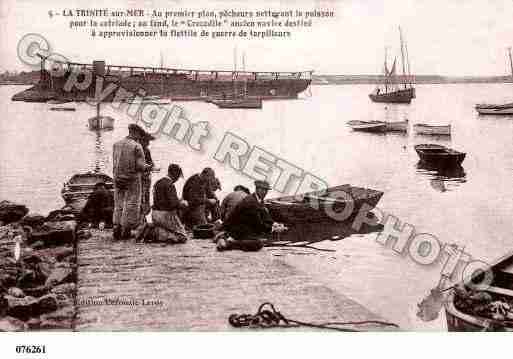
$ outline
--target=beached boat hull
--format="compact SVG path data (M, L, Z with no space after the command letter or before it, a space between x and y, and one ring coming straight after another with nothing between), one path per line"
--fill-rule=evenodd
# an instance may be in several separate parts
M96 116L89 119L88 118L89 129L94 130L109 129L109 130L114 128L114 118L107 116Z
M415 124L413 127L416 134L423 135L436 135L449 136L451 133L451 125L446 125L440 126L421 124Z
M456 293L452 292L448 297L445 303L445 311L448 331L455 332L484 331L502 331L513 332L513 323L511 320L507 321L502 321L470 314L464 312L458 308L458 302L456 298ZM492 274L492 284L475 288L498 298L509 301L513 300L513 254L509 253L495 262L495 264L491 264L489 268ZM471 279L466 279L461 285L467 285Z
M89 196L93 191L95 185L100 182L103 182L108 190L113 192L113 179L109 176L103 173L97 173L89 172L87 173L77 174L71 177L69 181L65 183L61 191L61 195L66 205L70 208L73 213L80 213L85 205Z
M440 167L459 166L463 161L465 159L466 153L461 152L450 149L444 146L432 144L422 144L414 146L417 153L421 161L434 166Z
M476 111L481 115L513 115L513 106L510 108L477 108L476 106Z
M414 97L415 99L415 90L416 89L412 88L405 89L386 93L373 93L369 94L369 98L374 102L383 103L402 103L409 104Z
M375 207L383 195L383 192L371 189L356 187L347 184L342 186L331 187L324 191L307 193L295 196L286 196L266 201L266 205L269 209L274 220L289 225L301 224L315 222L340 222L348 219L361 210L364 206L369 211Z

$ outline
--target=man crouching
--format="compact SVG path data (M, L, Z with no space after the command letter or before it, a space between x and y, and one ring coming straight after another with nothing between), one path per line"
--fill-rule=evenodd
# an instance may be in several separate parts
M270 234L273 229L273 221L267 209L264 204L264 200L270 188L269 182L264 181L255 181L255 192L247 196L240 201L226 219L221 228L227 233L228 238L220 237L217 243L217 249L221 251L231 249L240 249L244 251L257 251L263 248L265 236Z
M152 221L157 233L158 240L161 241L175 243L183 243L187 241L188 237L186 230L179 217L178 210L187 207L187 202L178 199L176 189L174 184L183 174L182 169L177 164L170 164L168 168L168 175L155 183L153 195L154 199L152 214Z

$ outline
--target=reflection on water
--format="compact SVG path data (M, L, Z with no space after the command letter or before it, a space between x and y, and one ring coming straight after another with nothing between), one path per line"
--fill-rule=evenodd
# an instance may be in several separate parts
M415 133L415 137L419 139L423 139L425 143L426 142L433 142L431 141L441 142L447 144L452 141L451 140L451 135L437 135L423 134L419 134Z
M416 166L418 174L429 179L431 187L440 192L444 192L454 190L467 181L465 169L461 165L453 167L439 167L420 161L419 161Z
M109 158L102 136L102 131L100 130L95 131L95 139L94 162L94 166L93 171L97 173L105 171L106 167L106 163L109 159Z

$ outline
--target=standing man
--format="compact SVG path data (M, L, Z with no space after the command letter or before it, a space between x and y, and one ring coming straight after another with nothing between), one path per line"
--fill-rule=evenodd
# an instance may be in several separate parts
M142 224L141 215L142 187L142 173L149 170L150 166L146 163L143 149L140 143L141 138L145 135L145 131L136 124L128 125L129 135L125 138L116 142L113 146L113 165L114 187L114 212L113 219L114 229L113 236L115 240L123 239L127 239L132 235L131 231L137 229Z
M151 171L155 170L155 165L152 159L151 153L149 147L150 142L156 138L149 133L144 133L144 136L140 139L140 143L143 149L145 157L146 164L150 166L149 170L142 173L142 195L141 208L143 219L150 213L150 201L151 179Z
M180 177L183 177L182 169L177 164L170 164L168 168L168 175L162 178L155 183L154 188L152 217L153 225L157 228L159 240L174 243L183 243L187 241L188 235L178 215L178 210L187 207L187 202L178 198L176 190L175 183Z
M264 200L270 188L269 182L257 180L255 183L255 192L243 198L232 211L230 216L228 216L223 224L222 229L226 231L229 236L228 240L223 238L218 240L217 245L217 250L240 249L247 251L257 251L263 247L263 238L272 232L274 223L267 209L264 204Z
M206 212L206 205L214 206L217 202L217 198L208 198L208 184L210 183L212 175L215 179L215 172L210 168L205 168L200 174L196 174L187 179L183 188L183 199L188 202L189 205L184 214L184 223L190 228L207 223Z

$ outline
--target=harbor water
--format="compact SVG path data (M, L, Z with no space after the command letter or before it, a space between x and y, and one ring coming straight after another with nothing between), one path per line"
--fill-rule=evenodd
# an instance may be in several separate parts
M227 134L241 138L251 147L257 147L322 179L332 186L347 183L384 191L380 209L415 227L416 233L431 233L441 242L464 246L466 252L481 260L490 261L513 249L513 117L478 116L473 107L477 103L511 102L513 91L511 84L417 85L417 98L409 105L375 104L367 96L374 88L370 85L313 86L310 91L296 100L280 101L265 101L262 110L222 110L209 103L191 102L176 103L192 123L207 122L209 135L202 142L201 150L192 149L188 142L160 135L151 145L153 160L163 170L153 174L153 180L160 178L170 162L180 163L186 178L207 166L213 168L222 184L221 198L237 184L252 186L252 180L245 174L215 159L215 153ZM0 122L0 198L26 204L32 211L44 214L63 205L60 193L63 184L75 173L97 170L112 174L112 144L127 134L127 124L132 121L125 111L118 111L106 103L101 113L116 118L114 131L97 132L88 130L87 119L94 116L96 109L84 103L67 105L75 107L76 111L50 111L51 104L12 102L11 97L25 86L0 86L0 108L4 115ZM416 316L417 305L438 282L442 263L423 266L415 262L405 253L400 254L376 241L376 234L350 236L342 240L320 242L316 246L337 250L330 252L272 250L273 254L310 273L327 286L356 300L385 318L412 330L445 330L443 315L431 322L422 322ZM467 153L462 169L441 173L421 167L413 146L420 143L439 143ZM353 132L345 123L351 120L376 120L399 121L409 119L410 131L406 134L374 134ZM414 123L451 124L453 134L445 139L413 135L412 127ZM268 197L281 195L272 191Z

